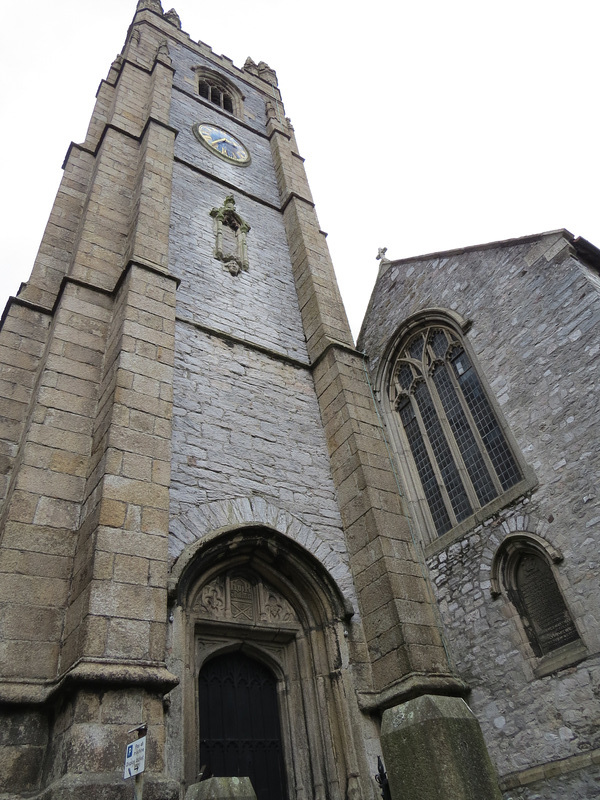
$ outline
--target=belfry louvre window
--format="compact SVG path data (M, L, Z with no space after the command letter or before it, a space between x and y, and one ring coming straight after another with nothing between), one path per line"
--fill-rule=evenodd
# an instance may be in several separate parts
M231 95L215 83L209 81L205 79L200 79L198 89L200 96L206 99L230 113L233 113L233 100Z
M490 401L465 349L454 331L438 324L423 328L409 339L396 356L391 375L390 400L398 413L437 535L441 536L519 482L523 476L509 446Z

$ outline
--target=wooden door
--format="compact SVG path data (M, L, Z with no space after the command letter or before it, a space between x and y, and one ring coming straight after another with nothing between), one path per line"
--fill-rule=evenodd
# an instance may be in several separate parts
M207 767L212 776L250 776L258 800L285 800L287 796L275 676L266 666L238 651L218 656L208 661L199 672L200 765Z

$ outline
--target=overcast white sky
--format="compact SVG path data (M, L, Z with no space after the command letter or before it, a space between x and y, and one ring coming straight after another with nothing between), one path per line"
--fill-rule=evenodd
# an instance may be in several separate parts
M390 0L356 4L339 0L226 0L175 0L184 30L242 66L247 56L268 62L277 72L287 114L293 121L322 226L329 234L329 245L353 330L356 336L377 271L377 247L386 246L392 259L565 227L600 246L598 114L598 47L600 11L599 0L454 0ZM0 307L29 275L61 175L60 167L70 141L83 140L98 85L121 47L135 10L135 0L33 0L6 17L0 33L0 94L1 100L0 151L2 155Z

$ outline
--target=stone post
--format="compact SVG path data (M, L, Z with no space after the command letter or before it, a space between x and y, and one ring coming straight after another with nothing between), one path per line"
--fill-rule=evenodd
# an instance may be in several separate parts
M381 742L390 788L393 800L502 800L493 765L489 757L479 724L464 701L457 697L424 695L384 711L382 723Z
M198 783L190 785L186 792L185 800L256 800L256 796L249 777L213 777Z

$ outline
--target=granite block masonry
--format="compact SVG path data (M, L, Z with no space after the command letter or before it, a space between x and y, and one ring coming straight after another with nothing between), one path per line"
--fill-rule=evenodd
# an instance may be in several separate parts
M368 352L370 375L384 398L384 388L380 379L389 347L401 325L426 308L433 315L444 308L459 321L483 377L531 477L522 491L440 538L424 526L422 537L427 564L457 668L472 689L467 701L480 722L507 797L560 797L567 783L572 797L588 797L598 770L589 754L598 753L598 679L598 562L597 557L599 512L598 369L600 310L598 249L563 230L547 234L383 264L358 344ZM532 649L527 620L522 617L506 584L504 552L519 543L536 541L546 557L579 636L578 641L541 656ZM420 513L418 493L411 478L411 467L404 458L398 465L417 517ZM390 439L397 433L397 421L388 419Z
M179 800L239 781L263 800L376 800L375 769L387 718L434 708L436 722L414 737L402 782L420 783L434 752L444 764L427 772L428 795L470 796L473 775L488 775L485 792L497 797L487 747L506 796L533 797L538 785L557 798L563 786L589 792L597 766L598 613L593 589L597 583L597 400L592 366L597 351L598 252L563 231L414 262L384 262L360 343L355 349L294 134L271 66L248 59L241 68L184 32L176 10L164 11L159 0L139 0L122 50L101 83L85 141L69 146L59 190L30 279L7 305L0 331L0 794L4 800L127 797L121 762L132 728L148 725L144 797ZM469 487L465 514L456 514L430 442L424 446L435 480L423 481L398 419L399 405L381 381L407 325L411 336L421 323L449 338L443 359L427 341L418 355L432 357L423 384L443 366L456 393L461 376L450 371L460 347L480 370L484 415L521 470L508 488L494 472L494 498L479 504L476 481L467 482L470 446L485 437L474 423L466 394L436 421L449 442L456 418L458 471ZM532 568L564 605L549 632L565 646L541 650L524 610ZM452 524L437 537L427 502L435 484ZM458 716L470 730L461 755L447 737ZM251 156L242 165L227 148L233 137ZM459 717L465 696L476 717ZM197 139L198 124L211 131L210 141ZM487 449L477 462L494 471ZM426 414L416 436L426 442Z

